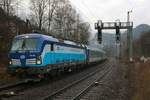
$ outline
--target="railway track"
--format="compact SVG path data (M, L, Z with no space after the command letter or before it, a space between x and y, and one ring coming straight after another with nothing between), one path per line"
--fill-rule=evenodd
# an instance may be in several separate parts
M34 83L35 84L29 84L34 82L31 81L33 80L30 80L26 81L28 80L21 82L19 82L13 85L12 84L7 86L1 87L0 90L0 100L39 100L43 97L47 97L47 96L49 93L48 91L52 91L50 93L56 93L56 91L58 91L62 88L67 84L71 84L66 82L69 82L69 80L74 83L73 79L75 80L79 80L78 78L76 79L75 76L77 75L73 74L74 78L70 80L71 76L70 75L70 79L69 76L67 80L66 79L67 77L65 76L61 78L55 79L55 77L53 81L53 79L49 81L47 81L39 82L38 85ZM101 66L97 67L99 70L99 67L102 71L105 67L105 65L110 61L105 61ZM81 75L79 73L81 72L77 73L80 75L77 76L81 78L82 76L83 78L82 73ZM46 93L45 88L46 86L48 90L47 91ZM35 99L35 95L37 95L38 98ZM91 69L91 71L93 71L97 68L92 69L94 70ZM89 74L88 72L90 71L87 71L87 74L83 75L85 76L85 75ZM53 83L54 81L54 85ZM39 94L40 92L40 96ZM65 85L62 85L63 84ZM61 86L58 86L59 85Z
M79 80L76 81L72 83L57 91L53 93L42 98L41 100L79 100L81 96L89 90L96 82L100 80L110 71L112 67L109 67L112 65L107 64L103 70L100 67L99 69L95 71L90 74L87 75Z
M0 99L1 100L1 98L5 98L13 96L16 96L19 92L24 90L31 86L34 82L39 82L39 80L25 79L26 80L19 81L15 83L10 84L0 87Z

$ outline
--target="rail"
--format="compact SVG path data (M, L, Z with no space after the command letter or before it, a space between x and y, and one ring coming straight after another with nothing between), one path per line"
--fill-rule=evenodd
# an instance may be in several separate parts
M72 83L57 91L47 96L42 98L41 100L53 100L53 98L54 98L60 94L61 94L66 91L70 89L78 84L83 81L94 75L100 71L101 70L103 70L101 68L97 70L92 73L87 75L79 80L76 81ZM84 93L83 92L78 94L74 97L73 98L73 99L71 97L71 100L77 100L75 99L77 98L81 95L80 94ZM105 74L101 75L101 78L105 76L106 74L107 71L104 72ZM85 91L87 90L87 88L84 90L82 91ZM105 65L102 66L106 66L106 62ZM106 69L108 70L107 67ZM108 63L108 62L107 61L107 63ZM108 66L108 65L107 64L107 66Z

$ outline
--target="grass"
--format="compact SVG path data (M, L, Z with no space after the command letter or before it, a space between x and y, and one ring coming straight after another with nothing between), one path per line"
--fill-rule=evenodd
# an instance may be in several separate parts
M140 62L136 62L130 65L129 71L129 75L130 89L131 90L130 97L131 99L129 100L150 100L150 61L145 63Z

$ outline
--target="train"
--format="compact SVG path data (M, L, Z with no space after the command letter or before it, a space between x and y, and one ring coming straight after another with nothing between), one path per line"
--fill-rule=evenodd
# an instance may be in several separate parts
M67 40L63 40L52 37L54 36L49 36L38 33L29 33L31 34L26 34L15 36L13 40L11 49L8 55L9 59L9 63L8 70L9 73L15 75L19 75L23 74L28 75L33 75L31 76L42 78L49 74L56 74L57 72L64 71L71 71L74 69L80 69L80 67L104 60L106 59L106 56L104 51L100 49L90 47L90 46L77 43Z

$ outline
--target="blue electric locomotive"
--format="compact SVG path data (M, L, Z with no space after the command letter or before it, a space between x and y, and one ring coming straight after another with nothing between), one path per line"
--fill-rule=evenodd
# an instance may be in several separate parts
M50 73L61 70L70 70L74 67L71 66L78 67L80 67L75 65L82 65L93 62L98 61L104 59L104 52L101 51L97 49L97 50L92 49L84 45L80 45L70 41L63 41L55 38L51 36L48 36L39 34L31 33L33 34L29 34L19 35L14 38L11 50L9 54L10 61L9 62L10 65L8 69L9 69L9 72L14 74L19 73L23 73L35 75L44 75L48 73Z

